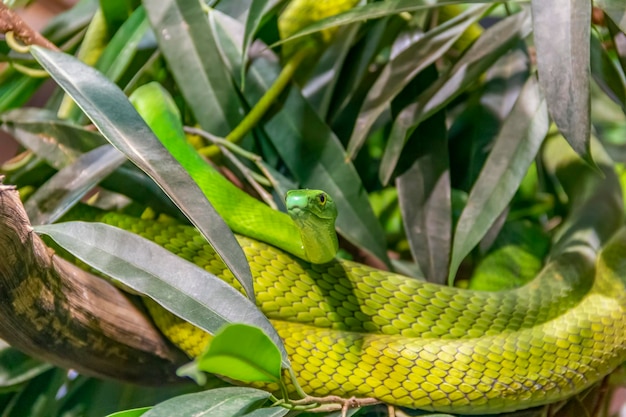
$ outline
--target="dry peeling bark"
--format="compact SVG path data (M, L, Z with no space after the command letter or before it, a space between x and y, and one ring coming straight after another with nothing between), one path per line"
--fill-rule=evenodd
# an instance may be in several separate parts
M84 374L143 384L158 384L176 381L175 368L186 361L183 354L165 340L150 320L125 294L104 280L84 271L56 255L33 231L16 191L12 187L0 183L0 338L26 353L59 366L75 369Z

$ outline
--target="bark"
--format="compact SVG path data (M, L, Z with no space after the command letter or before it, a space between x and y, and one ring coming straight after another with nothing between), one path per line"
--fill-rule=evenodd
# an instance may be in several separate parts
M151 385L176 381L175 369L187 360L183 354L166 341L140 307L121 291L107 282L83 270L59 257L33 232L16 190L0 183L0 318L0 338L26 353L59 366L75 369L83 374Z

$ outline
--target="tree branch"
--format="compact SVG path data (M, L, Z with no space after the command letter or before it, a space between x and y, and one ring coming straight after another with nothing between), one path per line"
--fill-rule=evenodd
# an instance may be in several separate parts
M0 177L0 318L0 338L26 353L63 367L73 368L86 375L118 379L141 384L159 384L176 380L175 369L187 360L182 353L166 341L150 320L125 294L106 281L84 271L56 255L33 231L17 193L12 186L2 185Z
M38 32L34 30L16 13L10 9L2 2L0 2L0 33L13 32L15 36L27 45L36 45L55 50L59 50L56 46Z

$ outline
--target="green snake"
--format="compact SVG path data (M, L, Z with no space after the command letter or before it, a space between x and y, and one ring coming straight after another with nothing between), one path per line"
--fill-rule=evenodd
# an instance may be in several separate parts
M428 410L466 413L505 412L549 403L568 398L603 378L626 359L626 266L621 260L626 249L626 231L619 232L607 243L609 233L600 233L604 241L595 246L581 245L575 235L561 238L541 272L531 283L517 289L495 292L482 292L427 283L346 260L335 259L311 262L312 258L326 258L331 251L325 250L323 256L305 249L309 233L325 235L336 214L331 198L319 191L294 192L287 200L296 218L304 222L304 237L290 218L257 202L250 206L234 200L251 198L235 189L185 145L182 129L164 122L172 104L157 85L149 85L130 98L162 142L198 183L234 231L251 265L258 307L268 316L283 340L299 382L307 394L371 397L390 404ZM232 275L194 228L176 223L141 220L109 212L98 220L136 233L163 245L182 257L233 283ZM148 304L152 317L166 336L192 357L201 353L211 336L152 304ZM326 207L329 212L318 218L315 213ZM604 243L599 255L595 251Z

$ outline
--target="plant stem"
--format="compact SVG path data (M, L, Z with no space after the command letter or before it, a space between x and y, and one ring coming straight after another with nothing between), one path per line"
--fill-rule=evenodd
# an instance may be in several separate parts
M274 82L261 98L244 118L225 138L228 142L237 143L256 126L274 103L278 97L285 89L292 79L296 71L302 62L311 52L311 48L304 48L287 61L287 62ZM199 153L208 157L214 156L219 150L214 146L207 146L199 150Z

